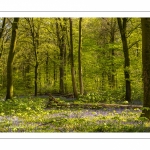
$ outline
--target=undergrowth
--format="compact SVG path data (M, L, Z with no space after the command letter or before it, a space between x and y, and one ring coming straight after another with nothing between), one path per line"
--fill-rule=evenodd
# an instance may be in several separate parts
M150 132L150 124L148 120L139 117L141 113L141 109L125 109L103 108L94 110L94 109L65 108L61 108L56 106L49 109L45 109L46 104L48 99L40 98L29 97L23 98L13 98L12 100L4 101L0 101L0 132Z

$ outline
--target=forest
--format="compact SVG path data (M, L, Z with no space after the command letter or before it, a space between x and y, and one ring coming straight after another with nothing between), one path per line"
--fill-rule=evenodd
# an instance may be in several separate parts
M87 17L73 18L21 18L0 18L0 132L150 132L150 38L150 18L89 18Z

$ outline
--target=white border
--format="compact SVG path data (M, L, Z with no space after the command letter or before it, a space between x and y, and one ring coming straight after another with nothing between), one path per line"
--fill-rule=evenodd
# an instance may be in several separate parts
M124 1L118 0L76 0L37 0L5 0L1 1L1 6L0 11L148 11L150 10L149 5L149 1L147 0L142 1L138 0L126 0Z
M45 17L43 18L50 17L139 17L150 17L150 11L144 11L138 12L134 11L130 12L118 11L112 11L114 12L108 11L90 11L92 12L84 11L62 11L64 12L58 11L27 11L12 11L14 12L6 11L0 11L0 17Z
M20 0L3 0L2 2L1 0L0 15L2 17L31 17L29 16L36 17L124 17L148 17L150 16L150 12L149 1L147 0L142 1L140 0L126 0L124 1L118 0L69 0Z
M96 132L98 133L0 133L0 139L22 139L20 138L25 139L150 139L150 134L148 133L100 133Z

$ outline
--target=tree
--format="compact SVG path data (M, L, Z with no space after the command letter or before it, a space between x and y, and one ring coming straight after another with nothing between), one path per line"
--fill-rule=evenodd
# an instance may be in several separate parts
M82 18L79 18L79 40L78 55L78 63L79 77L80 92L81 95L83 95L84 91L83 87L82 72L81 58L81 54L82 42Z
M105 79L104 76L106 73L108 77L108 83L111 90L115 89L116 87L116 76L117 76L115 67L117 67L114 64L115 56L116 58L115 53L116 53L115 50L114 46L116 41L116 34L118 30L117 25L117 19L115 18L102 18L101 20L102 28L99 34L101 34L101 36L100 40L102 44L99 44L101 45L99 46L104 45L105 49L106 49L104 53L103 51L105 57L106 57L107 61L107 64L110 66L109 69L105 70L104 71L102 74L102 78ZM104 68L107 68L106 63L104 63ZM104 85L105 84L107 83L103 83L103 87ZM105 62L105 58L104 57L104 60ZM107 53L106 51L107 49Z
M114 64L115 50L114 48L111 48L110 54L111 62L112 60L111 65L111 71L109 75L108 75L110 83L110 87L113 89L115 86L115 73ZM110 25L110 44L114 44L115 40L116 26L116 19L115 18L111 18Z
M76 84L75 77L74 63L73 48L73 36L72 29L73 31L72 26L72 18L69 18L70 28L70 55L71 69L72 81L72 85L73 89L74 97L77 97L78 96Z
M130 62L129 55L128 46L126 34L127 24L127 18L117 18L119 28L121 36L123 48L124 56L124 67L125 83L126 89L125 100L128 100L126 101L131 102L131 84L129 70L130 66Z
M34 95L37 96L38 88L38 71L39 63L38 56L39 40L39 36L40 24L40 20L37 25L38 26L36 26L33 18L29 19L31 18L27 19L26 19L30 27L30 32L32 39L33 48L35 61L34 70L34 84L35 86L34 91Z
M147 107L149 109L143 109L142 114L141 116L146 117L149 119L150 119L150 18L143 18L141 19L142 27L142 56L143 72L143 78L144 90L144 94L143 107Z
M7 89L6 100L8 99L12 99L13 95L13 61L15 53L15 51L17 36L18 28L19 18L14 18L14 20L12 24L12 35L11 40L9 53L7 63Z
M57 37L58 45L60 52L60 68L59 66L60 74L60 84L59 88L60 86L59 92L62 94L66 93L65 92L64 83L65 67L65 54L66 48L65 37L65 33L66 29L65 24L64 26L61 22L61 19L59 18L57 19L56 17L56 29Z
M3 45L2 38L4 30L4 29L6 22L6 18L3 18L1 30L0 28L0 45L1 43L0 48L0 58L1 58L3 50Z

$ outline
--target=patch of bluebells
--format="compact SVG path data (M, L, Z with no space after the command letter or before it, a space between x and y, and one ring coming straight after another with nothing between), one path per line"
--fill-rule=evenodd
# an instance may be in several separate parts
M137 113L142 112L138 110L134 110L124 109L118 108L116 109L110 108L108 109L101 109L97 110L93 109L94 110L90 109L74 110L65 110L59 113L50 114L51 117L60 117L75 118L93 117L98 116L109 116L107 115L113 116L117 114L120 115L128 115L128 112L133 113Z
M106 129L106 131L109 131L109 128L115 128L110 130L113 131L115 131L120 128L122 128L128 126L132 126L141 127L143 126L143 122L137 119L141 112L142 111L138 109L136 110L131 109L113 108L103 108L101 109L83 109L77 110L69 109L65 110L55 111L44 116L43 115L43 119L47 120L55 118L57 123L57 118L61 118L60 121L64 119L63 118L67 120L72 119L83 119L83 122L84 120L86 124L86 119L88 119L87 127L88 126L98 126L102 127L102 130L104 127L104 133ZM36 122L36 118L33 119L33 125L31 121L30 123L25 122L19 118L14 116L15 117L0 116L0 122L5 120L12 122L12 125L15 126L21 126L23 123L27 125L26 126L31 126L29 125L36 126L37 126L37 128L32 128L34 129L32 131L36 132L36 129L38 130L38 124L40 124L40 121ZM59 122L57 126L53 125L53 123L48 124L49 128L51 127L52 128L56 131L65 132L69 130L69 132L76 132L76 128L75 124L74 126L73 124L73 128L65 129L65 126L67 126L67 122L64 122L64 126L63 127L59 126ZM86 130L85 126L82 123L80 127L82 130ZM76 125L78 126L81 124L79 123ZM26 127L27 130L28 127ZM81 130L79 129L77 129L77 130Z

